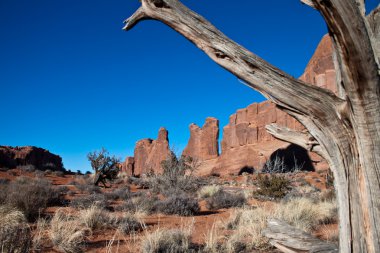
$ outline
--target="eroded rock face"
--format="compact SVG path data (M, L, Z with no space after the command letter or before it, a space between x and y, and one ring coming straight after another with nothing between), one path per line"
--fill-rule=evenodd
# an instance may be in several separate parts
M17 147L5 146L0 146L0 167L7 168L15 168L19 166L27 165L31 165L35 166L38 170L45 170L64 171L64 169L61 156L56 155L51 153L47 150L40 148L32 146Z
M126 157L125 161L121 164L121 171L125 173L126 173L126 175L130 176L134 175L134 157Z
M298 130L305 129L298 121L280 110L272 102L266 101L261 103L254 103L230 116L229 123L223 129L223 138L221 142L222 152L219 156L218 144L219 122L214 118L208 118L202 128L194 124L190 125L190 138L187 146L181 155L190 156L199 160L202 164L198 169L198 175L209 175L214 173L222 175L229 174L236 174L262 169L266 161L274 159L278 156L282 157L286 156L289 166L302 166L305 170L316 169L328 169L327 163L315 153L311 153L296 146L276 139L266 131L265 126L272 123ZM323 38L300 79L308 83L337 92L336 83L336 75L333 60L333 49L331 40L326 34ZM162 172L161 161L165 160L170 153L167 133L166 129L160 129L158 140L145 139L137 142L135 150L134 165L134 175L140 175L149 171Z
M230 116L229 123L223 129L223 138L221 142L221 147L222 151L219 157L204 158L202 163L197 172L201 175L208 175L213 173L222 175L229 174L237 174L262 169L267 160L275 159L277 155L281 158L286 156L288 167L293 166L299 166L306 170L319 169L328 169L327 163L317 154L308 152L299 147L276 139L267 132L265 128L266 125L273 123L296 130L304 130L304 127L295 119L280 110L270 101L266 101L261 103L254 103L245 108L239 110L234 114ZM326 34L323 38L300 79L311 84L337 92L336 85L336 74L334 69L333 56L333 49L331 40ZM185 150L190 154L187 150L193 150L193 143L195 138L190 138L189 144ZM198 144L206 141L204 140L197 140ZM293 157L294 162L289 161Z
M301 80L311 84L317 85L317 86L328 89L333 92L337 94L336 77L336 73L334 68L333 53L333 47L332 42L329 35L325 35L322 39L315 52L308 64L303 74L300 78Z
M161 173L162 171L161 162L165 160L169 156L170 152L169 146L168 131L164 128L160 128L157 140L148 139L144 139L137 142L135 147L134 154L134 170L133 175L138 176L152 171L155 173Z
M196 159L202 160L207 160L217 158L219 154L219 146L218 142L219 136L219 119L208 117L206 121L202 128L201 128L195 124L191 124L189 127L190 131L190 138L188 144L181 155L185 156L189 156Z

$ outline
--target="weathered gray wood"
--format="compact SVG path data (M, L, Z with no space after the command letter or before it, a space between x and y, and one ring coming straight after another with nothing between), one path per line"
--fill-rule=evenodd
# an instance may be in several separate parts
M264 236L270 239L270 243L277 248L283 252L288 253L313 252L311 253L333 253L338 252L338 247L334 244L329 242L323 241L305 232L290 225L283 221L275 219L268 220L267 228L262 231Z
M142 6L126 22L124 29L128 30L144 19L153 19L161 21L175 30L191 41L208 55L215 62L235 75L250 87L257 90L303 124L314 139L312 145L315 150L319 149L329 163L334 175L338 198L340 224L340 252L380 252L380 180L380 74L376 48L379 42L377 35L379 15L376 10L367 22L365 15L364 0L311 0L313 5L324 17L335 46L335 63L339 79L339 92L338 96L328 91L295 79L265 61L228 38L205 19L187 8L177 0L142 0ZM308 146L305 136L277 128L269 127L272 133L287 141L294 141Z

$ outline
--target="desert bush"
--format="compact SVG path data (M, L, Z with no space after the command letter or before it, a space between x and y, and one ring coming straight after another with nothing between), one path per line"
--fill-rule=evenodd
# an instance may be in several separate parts
M72 200L70 204L72 207L80 209L85 209L89 208L94 205L95 205L99 208L105 208L107 207L109 203L108 202L103 194L90 194L92 195L81 196Z
M39 170L36 170L34 173L34 174L36 178L41 178L45 176L43 175L45 175L43 171Z
M148 189L150 185L150 182L145 178L132 177L128 177L127 182L129 184L133 184L138 187L136 188L143 189Z
M199 188L203 183L201 179L193 176L193 172L197 169L197 163L193 159L189 157L185 157L177 158L173 153L169 158L162 162L163 173L155 175L151 175L148 179L149 189L156 193L160 193L166 196L170 196L173 192L181 192L190 194L194 194Z
M68 253L72 253L83 252L83 245L85 241L86 230L82 227L79 221L73 218L66 214L62 210L58 210L54 215L50 223L50 229L49 234L52 242L57 249L62 252Z
M47 206L51 205L60 204L64 203L63 196L64 191L61 190L64 188L57 188L53 187L49 181L42 179L34 179L23 177L21 177L16 180L8 184L5 190L7 194L6 198L4 201L6 204L16 208L24 213L24 214L29 221L34 221L44 210Z
M125 234L130 234L135 232L140 231L143 229L144 225L136 216L130 213L125 213L118 221L118 230L124 233Z
M157 202L157 207L158 211L165 214L174 215L189 216L193 216L199 212L200 208L197 200L191 197L189 197L185 195L174 195L162 201Z
M234 194L227 192L222 189L216 192L216 193L206 200L206 207L210 210L217 210L223 208L240 207L246 204L246 199L244 195L244 193L238 193Z
M47 170L43 169L44 173L45 176L50 175L52 174L52 170L50 169L45 169Z
M31 165L26 165L18 166L19 169L25 172L35 172L36 170L35 166L30 164Z
M204 186L199 190L198 195L199 198L203 199L211 197L220 190L220 186L216 185L208 185Z
M96 186L92 184L76 184L75 186L80 192L85 193L92 194L101 193L101 191L100 187Z
M116 156L110 156L109 152L106 149L102 148L102 150L98 152L97 151L91 152L87 155L87 157L91 164L91 166L95 173L94 178L94 184L97 185L101 182L106 188L106 182L107 180L111 181L117 178L117 176L120 170L118 166L120 163L120 159L115 157Z
M131 196L130 189L127 187L122 187L124 188L119 188L112 191L113 192L108 192L104 193L105 197L109 200L126 200L130 198Z
M149 214L153 213L157 211L157 204L160 200L155 196L149 196L145 194L134 197L133 197L125 201L118 209L118 210L130 212L135 213L144 213Z
M1 252L8 253L28 253L32 243L31 232L24 215L22 212L12 208L8 206L0 206L0 246Z
M155 232L146 235L142 242L142 246L141 248L143 253L155 253L159 252L176 253L186 253L190 252L191 248L190 236L182 231L180 230L156 230Z
M258 197L262 197L266 198L275 199L283 198L287 193L290 189L290 181L283 176L270 175L269 177L268 175L262 176L260 173L257 178L258 188L255 194Z
M53 170L52 175L59 177L62 177L66 174L62 171L54 171Z
M288 192L284 198L284 200L289 200L291 199L304 197L317 200L320 198L320 190L317 188L307 183L304 184L300 186L294 187L289 191Z

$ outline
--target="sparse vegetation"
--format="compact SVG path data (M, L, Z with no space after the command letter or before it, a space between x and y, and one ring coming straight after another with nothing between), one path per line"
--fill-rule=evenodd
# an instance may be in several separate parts
M13 181L8 184L1 187L1 191L5 192L6 196L1 197L4 204L14 207L23 212L25 216L29 221L33 221L38 218L45 208L50 205L63 203L63 194L66 188L59 188L53 187L49 181L42 179L33 179L24 177L20 177Z
M196 161L189 157L182 157L178 159L172 151L172 155L169 158L162 162L163 174L151 175L148 180L149 187L152 191L156 193L160 193L166 196L170 196L174 193L181 193L194 194L199 188L202 183L200 179L193 176L193 173L196 169L198 165Z
M89 208L94 205L95 205L99 208L106 208L108 205L109 204L107 200L103 194L93 194L89 195L81 196L72 200L70 204L72 207L80 209L85 209Z
M235 193L230 193L220 188L217 192L207 199L206 200L206 205L208 209L213 210L217 210L222 208L239 207L240 207L246 204L246 199L243 192Z

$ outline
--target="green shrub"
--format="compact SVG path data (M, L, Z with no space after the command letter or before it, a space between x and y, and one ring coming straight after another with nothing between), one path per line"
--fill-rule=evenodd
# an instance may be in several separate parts
M282 198L286 195L290 188L290 181L284 177L282 176L278 176L274 175L268 176L269 175L262 176L260 173L257 179L258 186L258 190L254 193L258 197L266 197L271 199L275 199Z

